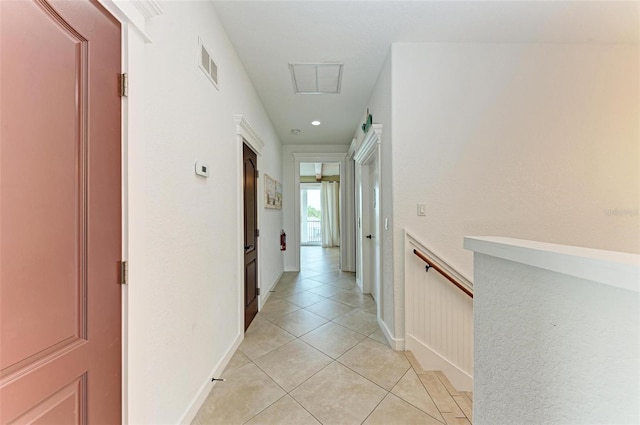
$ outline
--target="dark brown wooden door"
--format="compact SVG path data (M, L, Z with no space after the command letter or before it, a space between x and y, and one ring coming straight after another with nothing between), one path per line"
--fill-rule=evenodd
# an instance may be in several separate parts
M244 195L244 262L245 316L245 330L248 328L258 311L258 293L257 264L258 264L257 237L257 155L245 144L243 145Z
M97 3L88 1L24 0L20 1L0 1L0 112L0 423L77 424L121 424L121 289L118 270L121 253L121 103L118 90L121 54L120 24Z

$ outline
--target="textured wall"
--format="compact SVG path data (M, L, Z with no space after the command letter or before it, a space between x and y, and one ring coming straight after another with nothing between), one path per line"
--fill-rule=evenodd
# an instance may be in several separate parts
M475 371L474 380L474 423L481 425L492 424L548 425L583 424L640 424L640 380L639 318L640 298L639 293L477 253L474 257L474 348Z
M144 45L144 55L131 77L130 95L144 96L144 107L133 112L132 124L142 128L141 137L129 140L129 197L132 201L129 247L131 266L128 316L129 422L133 424L159 424L176 423L185 415L212 373L241 334L239 299L243 278L237 274L242 249L236 233L243 214L238 209L238 146L234 114L244 114L266 145L260 159L262 172L281 180L280 144L250 81L217 19L213 5L207 1L161 2L164 13L149 20L146 27L154 42ZM271 212L262 214L261 273L263 283L276 278L282 270L282 258L277 241L283 214ZM202 38L218 65L221 89L217 91L197 66L198 37ZM208 163L213 173L208 180L193 174L196 159Z
M392 136L394 249L394 279L396 286L396 319L403 320L402 308L403 256L402 228L406 229L466 276L472 273L472 256L462 248L464 235L496 235L627 252L640 252L640 205L639 48L632 45L584 45L415 43L392 45L393 132ZM426 217L417 217L416 203L426 203ZM398 324L395 331L401 335L403 330Z

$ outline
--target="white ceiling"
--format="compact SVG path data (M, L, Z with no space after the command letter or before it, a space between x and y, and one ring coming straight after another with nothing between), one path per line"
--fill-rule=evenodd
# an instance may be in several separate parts
M222 1L213 0L220 19L245 68L253 82L282 142L286 144L349 144L362 117L381 68L393 42L588 43L640 43L640 1L539 1L429 1L346 1L300 0L278 1L267 0L251 1L238 0ZM333 95L295 95L288 66L292 62L344 62L342 93ZM323 124L317 127L310 124L315 119ZM302 130L297 136L290 133L292 129Z

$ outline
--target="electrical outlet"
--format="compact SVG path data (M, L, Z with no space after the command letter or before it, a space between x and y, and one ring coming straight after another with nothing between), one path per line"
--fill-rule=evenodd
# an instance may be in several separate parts
M420 216L426 216L426 204L419 204L421 203L417 204L417 215Z

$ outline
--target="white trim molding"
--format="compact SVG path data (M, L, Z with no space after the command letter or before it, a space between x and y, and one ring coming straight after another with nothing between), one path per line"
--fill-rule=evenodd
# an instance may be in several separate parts
M244 339L244 332L242 332L237 335L235 340L231 346L226 351L222 358L212 369L209 375L205 378L204 382L200 387L194 397L191 401L188 408L177 423L187 425L192 423L201 407L204 403L214 386L218 383L211 380L212 377L220 377L227 366L230 362L238 347Z
M265 145L257 133L246 119L243 114L237 114L233 116L236 123L237 149L237 212L238 216L243 216L244 208L243 167L243 146L245 142L257 155L257 166L259 171L261 166L262 154ZM244 223L239 219L237 229L238 265L237 263L238 276L238 332L244 333L244 255ZM262 178L257 178L257 226L258 230L262 222L262 217L264 197L260 195L263 193ZM258 261L257 284L258 288L262 288L262 279L260 254L262 251L262 238L258 237ZM259 296L259 306L264 305L263 297L266 301L266 294Z
M377 321L379 326L391 348L396 351L405 351L405 339L395 338L393 336L386 323L378 316Z
M464 238L464 248L478 253L532 266L575 277L581 279L594 281L619 288L635 292L640 292L640 255L574 246L570 246L534 241L502 237L491 237L487 236L477 237L468 236Z
M138 0L134 1L116 0L98 0L101 4L123 24L123 36L126 36L127 28L132 28L141 36L145 43L151 43L153 38L147 33L146 26L148 20L163 13L158 3L154 0ZM128 54L128 50L123 48L123 58L127 58Z
M251 146L258 155L261 155L264 148L264 143L258 135L251 125L246 119L243 114L235 114L234 117L236 124L236 134L241 135Z
M375 170L378 182L378 190L377 199L381 203L384 198L382 194L384 190L380 153L380 148L383 124L373 124L364 136L363 140L355 149L353 156L355 163L356 216L359 224L356 230L356 282L364 293L376 293L377 315L378 320L382 321L383 304L391 303L394 312L397 307L392 299L387 301L384 297L384 290L382 286L383 271L382 266L382 214L378 213L373 216L369 215L369 210L364 208L363 205L368 205L372 196L369 192L372 182L369 182L368 168L375 165ZM378 248L371 248L369 244L365 244L363 229L368 229L371 225L375 226L375 234L378 239ZM371 269L363 265L372 256L370 249L377 249L377 269ZM378 205L377 212L382 211L382 205ZM390 333L387 338L395 339L394 335ZM402 345L394 342L393 347ZM389 331L385 322L385 328Z
M373 153L375 148L381 143L382 135L382 124L373 124L370 130L368 131L360 145L356 150L354 156L354 160L358 163L365 163L369 156Z
M97 0L121 25L121 71L130 74L129 86L130 90L129 96L121 100L122 192L122 259L138 265L129 269L129 282L137 282L144 277L144 248L140 242L141 228L140 224L144 219L144 209L139 197L129 198L129 192L140 188L140 173L136 171L135 161L146 148L144 137L144 126L141 120L136 118L144 115L144 90L135 90L137 78L144 79L144 45L151 42L151 38L146 31L147 20L139 8L130 1L120 0ZM122 296L122 420L122 424L128 424L133 404L129 400L136 397L132 392L137 384L129 372L131 361L136 359L137 345L129 340L130 331L135 328L136 316L136 300L139 300L140 288L124 285ZM138 0L145 2L154 0Z
M140 11L145 18L146 19L152 18L164 14L163 10L158 2L154 0L132 0L132 2L136 8Z

